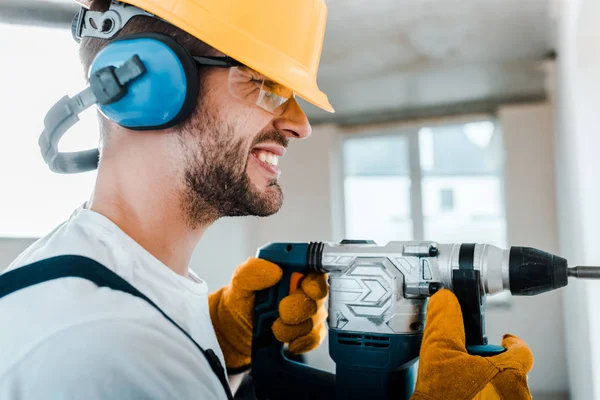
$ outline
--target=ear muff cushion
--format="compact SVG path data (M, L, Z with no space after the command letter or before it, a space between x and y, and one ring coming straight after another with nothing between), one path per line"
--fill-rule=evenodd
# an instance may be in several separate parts
M135 130L160 130L176 125L188 117L196 105L199 91L199 78L196 64L187 50L173 39L163 34L145 33L126 36L112 42L99 52L90 68L90 74L103 67L111 65L117 67L124 63L135 54L139 56L147 70L145 74L128 85L128 93L120 100L112 104L99 106L100 111L109 119L127 128Z

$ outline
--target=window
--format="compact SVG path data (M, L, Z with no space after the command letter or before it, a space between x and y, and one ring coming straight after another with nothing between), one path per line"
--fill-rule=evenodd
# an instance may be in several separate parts
M70 30L0 24L0 52L6 56L3 60L0 76L0 111L2 119L2 144L0 148L0 183L3 189L0 198L0 237L38 237L45 234L70 216L71 212L88 199L93 187L96 172L73 175L60 175L51 172L43 161L38 144L38 139L43 129L43 120L50 107L66 94L72 96L84 88L83 72L78 57L78 45L72 40ZM91 109L81 116L81 121L66 134L60 147L61 151L74 151L97 147L98 141L98 131L95 112Z
M391 237L401 240L409 240L413 235L413 225L410 202L411 182L409 171L409 144L406 137L389 135L375 137L347 139L344 144L346 232L348 238L381 241Z
M376 135L350 136L345 140L344 148L346 237L350 238L371 239L380 244L400 240L432 240L440 243L469 242L487 243L503 247L507 246L503 182L503 150L501 134L492 121L481 121L472 123L430 127L401 131L387 131Z
M440 192L440 211L443 212L452 212L454 209L454 193L453 189L449 188L451 189L441 189Z

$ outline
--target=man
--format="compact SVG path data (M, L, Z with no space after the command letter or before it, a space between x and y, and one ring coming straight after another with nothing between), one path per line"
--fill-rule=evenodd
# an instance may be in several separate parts
M250 364L253 293L278 283L282 271L274 264L250 258L235 271L230 285L208 295L207 284L189 270L190 255L207 228L220 217L249 215L268 216L278 212L284 198L277 181L280 172L276 163L293 140L310 137L311 127L295 99L294 93L331 112L326 96L316 88L316 72L322 43L326 10L322 0L192 0L182 1L135 0L125 1L153 15L135 16L112 39L82 38L80 55L86 74L99 53L112 42L134 34L159 33L169 36L194 57L205 57L199 68L199 93L188 116L169 128L136 131L116 122L105 109L100 117L101 149L96 186L90 200L66 222L28 248L9 266L9 271L52 257L70 254L85 256L111 270L149 298L160 310L131 295L75 278L58 279L24 289L0 300L0 316L11 325L2 331L1 343L9 343L0 356L0 397L26 399L51 398L72 399L155 398L160 399L227 398ZM324 275L312 274L303 279L300 288L280 303L280 317L271 328L280 341L289 343L290 352L301 353L317 347L324 339L326 311L322 308L327 291ZM496 377L507 375L471 361L465 353L460 365L474 365L470 372L485 371L484 377L465 394L472 397ZM427 375L419 377L416 396L426 399L445 397ZM194 343L213 352L229 374L229 385L220 380L210 356L202 357ZM103 12L120 5L106 0L93 0L90 9ZM434 375L439 384L456 371L454 364L446 376L443 367ZM215 67L205 60L224 60L225 55L232 58L231 65ZM110 23L94 27L100 34L114 28ZM423 353L423 369L437 360ZM509 361L519 357L512 348L507 354ZM465 374L466 386L473 385L470 374ZM528 370L526 363L518 372L522 377ZM437 346L434 334L427 349ZM451 298L435 304L451 304ZM447 358L456 360L457 350ZM178 325L170 323L161 311Z

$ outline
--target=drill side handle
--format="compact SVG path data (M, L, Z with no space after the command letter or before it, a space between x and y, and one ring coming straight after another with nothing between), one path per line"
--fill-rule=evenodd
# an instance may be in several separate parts
M484 356L494 356L502 353L507 350L501 346L494 345L490 345L485 334L485 301L484 294L480 286L480 271L472 269L459 269L453 271L453 291L457 298L461 307L464 326L467 352L472 355Z
M281 300L289 294L297 282L297 274L307 274L309 270L307 258L308 244L272 243L258 250L257 257L270 261L280 266L283 272L282 279L273 287L257 292L255 296L251 363L251 373L256 399L295 399L328 399L335 398L335 375L289 359L284 355L284 345L275 338L272 329L272 325L279 316L278 306Z

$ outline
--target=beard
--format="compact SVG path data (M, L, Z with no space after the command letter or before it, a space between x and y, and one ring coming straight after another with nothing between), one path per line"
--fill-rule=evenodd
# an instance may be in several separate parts
M275 130L266 130L261 132L252 140L248 138L236 138L233 126L217 119L216 114L203 111L206 107L199 107L199 111L195 112L181 127L180 140L185 156L183 171L184 188L181 194L183 209L189 226L193 228L213 222L222 217L257 216L264 217L272 215L279 211L283 203L283 193L276 179L272 180L265 189L261 190L255 186L246 172L249 158L249 151L257 144L268 141L287 146L288 140L283 134Z

